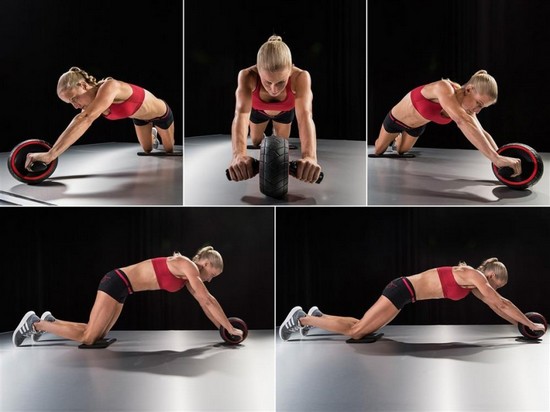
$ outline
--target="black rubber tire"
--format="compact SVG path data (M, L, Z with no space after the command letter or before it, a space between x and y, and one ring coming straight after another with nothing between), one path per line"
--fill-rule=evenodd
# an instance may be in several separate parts
M260 148L260 160L259 169L260 191L265 195L274 198L282 198L288 193L289 167L289 144L288 139L281 138L274 136L268 136L263 139Z

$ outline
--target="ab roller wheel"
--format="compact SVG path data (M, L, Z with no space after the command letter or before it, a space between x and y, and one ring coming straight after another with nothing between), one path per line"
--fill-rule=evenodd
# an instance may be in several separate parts
M535 312L528 312L524 314L528 319L535 323L539 323L545 325L545 331L534 331L528 328L524 325L518 322L518 329L521 334L527 339L532 340L538 339L545 334L547 327L547 322L543 315L539 313Z
M248 329L246 323L241 319L237 317L229 317L228 319L233 327L242 331L243 331L243 336L233 335L229 334L227 330L222 326L220 326L219 330L221 338L228 344L232 345L236 345L240 343L245 340L248 334Z
M259 180L260 192L266 196L279 199L284 197L288 191L288 178L289 174L295 177L297 173L297 161L289 161L289 140L275 136L269 136L264 138L260 146L260 160L254 159L253 168L255 173L259 173ZM324 176L323 171L315 183L319 184L323 180ZM231 180L229 170L226 170L227 180Z
M41 162L37 162L31 165L31 170L27 170L25 167L26 158L28 153L33 153L48 152L52 147L45 141L37 139L29 139L18 144L11 152L8 158L8 169L11 175L16 179L20 181L31 185L40 183L52 175L56 168L58 163L57 159L48 164Z
M513 168L507 167L497 168L493 163L492 170L496 177L500 182L513 189L521 190L529 188L538 182L542 178L544 166L541 156L532 148L527 145L519 143L512 143L501 146L497 151L500 155L520 159L522 171L520 175L515 177L510 177L513 173Z

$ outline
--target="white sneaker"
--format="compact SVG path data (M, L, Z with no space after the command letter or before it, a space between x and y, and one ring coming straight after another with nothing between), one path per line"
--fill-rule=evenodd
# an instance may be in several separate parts
M157 150L159 146L158 133L157 129L154 126L152 129L153 148L153 149Z
M299 322L299 318L306 316L306 314L300 306L296 306L290 311L285 320L279 329L279 335L283 341L287 341L293 333L297 331L302 328Z
M23 341L27 338L36 333L33 326L34 323L40 320L34 311L30 311L25 314L17 327L14 332L12 336L12 341L16 347L20 347Z
M309 317L310 316L314 316L319 317L323 316L323 314L319 309L317 306L312 306L308 312ZM306 325L300 329L300 332L303 337L307 336L310 330L314 328L313 326L308 326Z

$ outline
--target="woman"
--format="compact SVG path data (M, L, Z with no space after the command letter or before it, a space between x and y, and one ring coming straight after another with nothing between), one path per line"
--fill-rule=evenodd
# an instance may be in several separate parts
M208 246L199 250L194 257L190 259L177 253L170 257L162 257L150 259L109 272L101 280L88 323L77 323L55 319L48 311L40 318L32 311L26 313L13 335L13 344L19 347L26 338L32 336L36 342L44 332L89 345L105 337L117 321L127 296L137 292L151 290L165 290L169 292L176 292L185 287L199 303L205 314L218 329L222 325L230 334L242 336L243 332L231 325L218 301L210 294L204 284L221 274L223 267L222 257L213 247Z
M462 86L447 79L441 80L418 87L409 92L398 104L394 106L386 116L375 144L374 155L382 155L391 143L400 155L411 149L425 129L427 123L432 122L444 125L454 121L462 132L471 143L498 168L508 166L514 170L513 177L521 174L521 160L503 156L497 153L498 147L490 134L483 129L476 115L484 108L491 106L497 101L498 91L496 80L483 69L474 74L466 84Z
M281 326L279 332L281 339L288 340L293 332L301 331L302 335L306 336L310 328L315 327L349 336L354 339L359 339L378 330L393 320L406 304L422 300L446 298L453 300L460 300L472 293L486 304L500 316L511 323L516 325L520 323L533 330L545 330L542 324L533 323L510 301L501 296L496 290L507 283L508 275L505 265L496 258L486 259L476 270L462 262L458 266L433 268L415 275L395 279L386 286L381 296L360 320L350 317L343 317L326 315L319 311L317 307L312 307L308 315L298 306L293 308Z
M58 157L80 138L98 117L102 116L110 120L132 118L138 140L144 152L148 153L152 151L154 145L158 145L156 138L157 132L160 137L165 151L172 152L174 145L174 121L173 114L167 103L156 97L150 92L138 86L108 77L99 81L78 67L73 67L60 77L57 86L57 94L60 99L76 108L82 110L74 118L49 151L44 153L28 153L25 167L29 170L33 163L38 162L50 163Z
M311 78L309 73L293 65L290 50L280 36L271 36L260 48L257 55L257 64L240 71L238 75L238 84L236 92L236 105L235 114L232 124L232 136L233 156L229 171L232 180L239 181L254 177L253 158L246 155L248 130L253 145L258 146L263 139L267 125L271 121L274 135L289 139L292 121L296 115L299 132L302 158L297 161L297 171L296 178L313 184L319 177L322 167L317 163L316 144L316 131L312 116L312 101Z

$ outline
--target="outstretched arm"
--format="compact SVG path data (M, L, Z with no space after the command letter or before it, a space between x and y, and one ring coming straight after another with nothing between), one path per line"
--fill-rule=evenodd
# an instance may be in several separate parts
M319 177L321 169L317 162L317 146L315 125L313 120L312 107L313 94L311 88L311 78L308 71L302 71L296 76L295 87L296 91L295 102L295 108L300 138L302 159L298 161L297 178L306 181L313 184Z
M455 97L455 90L447 81L438 81L434 87L434 94L445 111L457 125L467 139L486 157L499 168L507 166L514 169L514 176L521 174L521 160L499 155L497 152L497 148L495 143L491 136L484 131L476 116L467 112L460 105Z
M74 117L65 130L63 131L49 151L45 153L33 153L28 155L25 167L28 167L32 162L41 161L48 164L57 158L80 138L89 128L98 117L112 104L120 89L120 83L115 80L109 80L100 86L93 101L78 114Z
M238 181L248 179L254 177L253 160L250 156L247 156L247 142L248 126L250 115L252 108L252 94L253 90L250 83L250 69L244 69L239 72L237 89L235 93L236 104L234 117L231 130L232 140L232 162L228 169L230 174L231 180Z
M230 334L242 336L242 331L233 327L229 321L217 299L209 293L203 282L199 276L199 271L197 267L191 260L183 260L179 263L176 275L184 275L188 281L186 285L187 289L197 301L199 303L205 314L212 322L216 328L223 326Z
M540 324L536 324L530 320L509 300L500 295L496 290L492 288L485 277L479 271L471 269L471 272L475 272L470 274L469 278L476 287L473 291L474 295L484 302L500 316L509 322L515 325L520 323L532 330L544 330L544 326Z

